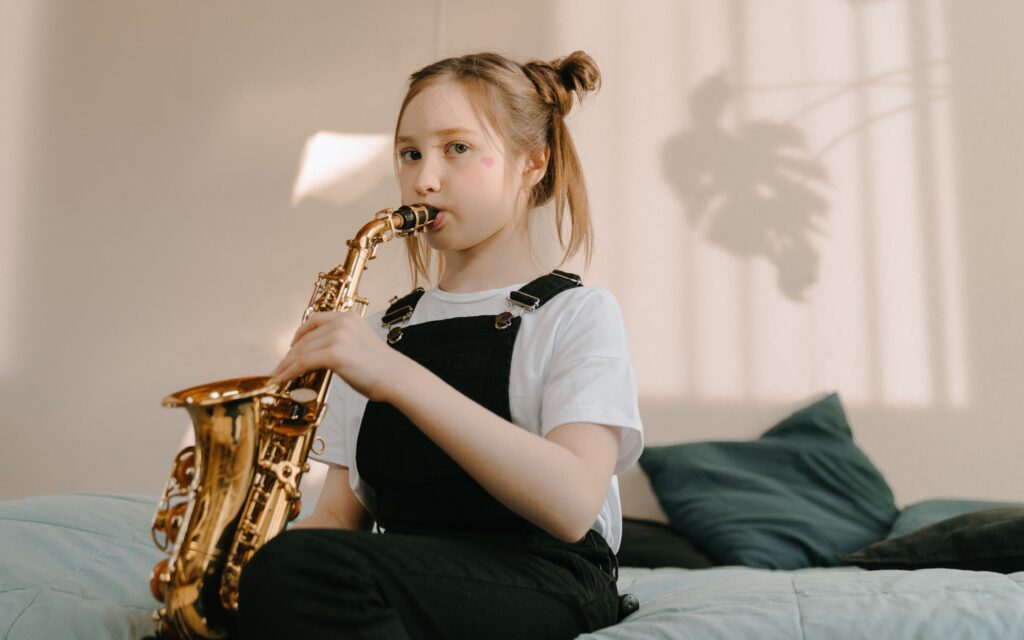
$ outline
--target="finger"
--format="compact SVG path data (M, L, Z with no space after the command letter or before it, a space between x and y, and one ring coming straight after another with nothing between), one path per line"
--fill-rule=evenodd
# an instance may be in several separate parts
M332 334L329 329L307 334L294 343L286 355L270 373L268 383L278 382L282 372L294 363L296 359L313 352L330 347L336 338Z
M293 345L303 337L309 333L319 328L325 324L338 319L339 312L318 312L313 314L299 327L294 336L291 344Z
M316 352L299 357L292 358L282 369L267 382L270 384L279 384L286 381L292 380L310 371L324 368L325 356L322 352Z
M293 336L291 343L292 345L299 340L307 333L315 329L323 323L323 313L318 312L313 314L312 314L300 325Z
M293 364L297 361L315 354L319 361L330 362L330 357L336 344L336 336L329 334L321 336L308 336L302 341L296 344L271 375L276 376Z
M312 358L316 365L305 368L299 375L308 371L321 368L330 368L336 361L335 357L342 348L340 335L328 327L327 330L315 332L306 336L292 348L271 374L272 377L281 378L288 368L299 362L306 362Z
M333 322L322 325L304 335L292 345L287 355L292 357L299 356L313 351L338 345L348 339L349 330L342 326L343 321L336 317Z
M341 318L339 313L318 313L315 315L310 315L309 320L295 333L295 337L292 340L292 347L301 341L315 335L333 331L337 328Z
M289 359L287 355L282 361L278 363L276 367L268 374L273 379L286 365L286 363L289 363Z

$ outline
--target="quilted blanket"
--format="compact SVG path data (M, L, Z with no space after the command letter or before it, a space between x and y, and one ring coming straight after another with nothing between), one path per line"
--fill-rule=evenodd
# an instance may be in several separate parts
M939 569L871 572L853 568L807 569L792 571L771 571L736 567L690 570L663 568L653 569L621 568L619 590L637 595L641 608L618 625L580 638L611 639L799 639L812 640L936 638L1008 639L1024 637L1024 573L1004 574ZM162 555L153 545L148 528L155 504L155 497L102 494L61 494L0 503L0 637L15 640L65 638L137 640L151 631L151 613L156 604L149 592L147 575Z

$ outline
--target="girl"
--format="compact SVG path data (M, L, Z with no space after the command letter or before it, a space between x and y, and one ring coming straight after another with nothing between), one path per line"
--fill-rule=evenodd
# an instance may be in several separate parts
M331 465L322 495L312 514L262 547L242 573L239 630L244 638L571 638L618 621L617 561L621 516L616 475L635 463L643 446L635 382L620 310L608 290L580 286L578 277L559 271L544 275L533 263L527 221L531 210L553 200L560 242L564 212L569 211L571 233L564 260L583 249L589 263L592 240L582 170L564 120L576 98L599 87L599 71L588 54L578 51L560 60L520 64L488 52L443 60L412 74L394 134L402 203L426 203L441 210L428 232L408 241L412 280L429 279L432 257L437 257L437 288L416 290L367 320L350 313L312 315L296 334L290 351L272 373L272 382L282 382L319 367L334 370L330 408L319 430L328 445L320 458ZM368 532L375 521L383 536Z

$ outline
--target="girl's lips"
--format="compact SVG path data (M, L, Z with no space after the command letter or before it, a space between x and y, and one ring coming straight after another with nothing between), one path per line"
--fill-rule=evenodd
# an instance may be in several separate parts
M435 218L426 228L430 231L436 231L440 228L444 221L445 213L443 210L438 212L437 216Z

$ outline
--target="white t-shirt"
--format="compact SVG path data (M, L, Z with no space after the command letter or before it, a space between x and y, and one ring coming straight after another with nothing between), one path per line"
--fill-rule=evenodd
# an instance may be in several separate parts
M621 313L614 296L606 289L595 287L578 287L561 292L536 310L523 313L512 356L509 386L511 422L542 438L558 426L578 421L620 427L620 449L613 474L622 474L638 460L643 448L643 431L638 409L636 381ZM356 464L356 442L367 400L335 374L331 383L327 412L317 432L327 443L323 454L311 456L324 462L349 468L350 487L372 516L375 512L374 490L360 478ZM466 316L496 315L506 310L509 291L525 286L526 282L497 289L470 293L451 293L433 288L422 295L407 325ZM622 524L618 479L613 475L602 507L592 528L604 537L614 552L619 548ZM388 331L380 323L383 310L366 318L382 339Z

